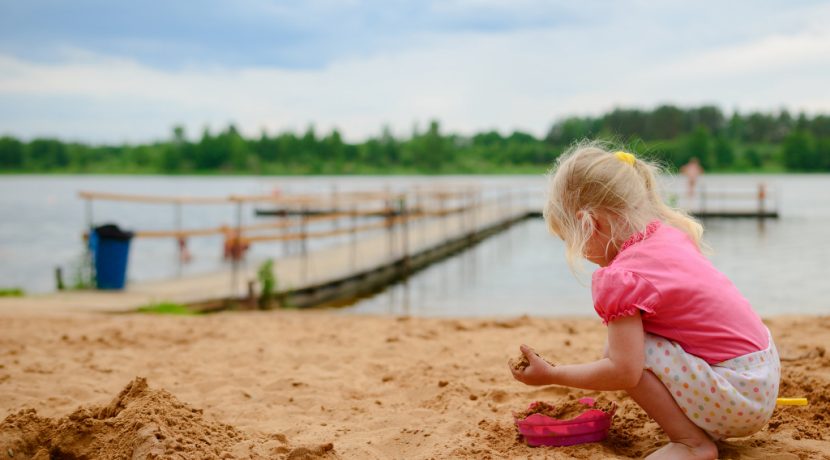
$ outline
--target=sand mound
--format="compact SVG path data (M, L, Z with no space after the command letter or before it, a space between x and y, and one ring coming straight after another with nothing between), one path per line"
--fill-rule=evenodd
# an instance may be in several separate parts
M218 422L204 416L201 409L193 408L179 401L167 391L150 389L145 379L137 376L108 405L81 407L65 417L54 419L39 416L34 409L24 409L8 416L0 425L0 444L9 457L42 459L57 458L75 459L108 458L118 459L191 458L283 458L293 460L327 458L335 458L332 443L311 447L290 447L285 436L280 434L252 437L229 425Z

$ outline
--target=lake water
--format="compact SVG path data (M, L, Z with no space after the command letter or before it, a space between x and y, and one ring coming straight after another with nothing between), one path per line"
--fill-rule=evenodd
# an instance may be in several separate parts
M0 176L0 287L22 287L28 292L47 292L54 289L53 267L62 266L68 282L84 250L81 235L85 227L85 207L76 194L80 190L167 195L214 196L269 193L276 188L289 192L344 190L391 187L430 181L476 183L484 185L522 184L542 194L542 176L384 177L339 177L335 178L107 176ZM592 314L589 284L591 266L578 280L565 265L561 241L548 235L541 220L527 220L457 256L419 272L407 280L341 311L352 313L388 313L432 316L533 315L569 315ZM754 188L760 180L777 189L781 218L760 223L754 219L706 219L706 240L714 248L713 263L729 276L761 314L791 313L830 314L830 241L830 175L707 175L704 182L708 188ZM131 282L210 272L222 267L221 237L193 238L188 245L194 257L190 265L178 266L174 241L137 239L131 248L129 274ZM129 229L173 229L176 217L172 206L95 202L92 210L94 223L115 222ZM185 228L231 224L236 213L230 205L184 207L182 216ZM280 244L254 245L248 264L279 256L286 247ZM243 209L244 223L258 222L250 205Z

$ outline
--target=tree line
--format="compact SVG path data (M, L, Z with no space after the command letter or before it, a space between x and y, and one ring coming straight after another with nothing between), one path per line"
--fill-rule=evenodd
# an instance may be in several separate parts
M495 130L468 136L441 132L439 121L433 121L423 130L415 129L409 138L398 139L385 127L379 135L358 143L346 143L337 129L321 134L312 125L303 133L286 132L271 134L263 131L259 137L245 138L233 124L217 133L205 128L198 140L190 140L182 127L174 127L169 140L133 145L93 145L50 138L36 138L26 142L11 136L0 137L0 170L7 172L144 173L180 174L199 173L298 174L453 173L537 172L547 167L573 142L585 138L602 138L621 143L636 153L658 159L671 169L686 163L692 157L697 157L707 170L736 171L830 171L830 116L800 114L795 117L785 110L774 113L733 113L727 116L715 106L688 108L665 105L650 110L620 108L596 117L569 117L556 122L542 139L520 130L506 135Z

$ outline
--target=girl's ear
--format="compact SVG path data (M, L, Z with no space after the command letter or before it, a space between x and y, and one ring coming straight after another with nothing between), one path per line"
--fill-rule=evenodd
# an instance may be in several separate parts
M583 230L592 234L598 229L598 224L597 220L592 211L583 209L576 212L576 216Z

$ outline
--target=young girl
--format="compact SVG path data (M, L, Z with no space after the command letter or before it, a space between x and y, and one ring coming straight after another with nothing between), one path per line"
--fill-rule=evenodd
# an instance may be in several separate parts
M550 231L564 240L568 262L573 268L581 256L600 266L591 279L595 310L607 326L607 348L604 359L582 364L551 366L523 344L521 350L531 364L523 370L510 369L517 380L529 385L555 384L592 390L625 390L664 430L671 441L648 458L717 458L717 447L712 440L749 435L763 428L774 410L780 376L779 358L767 328L735 286L701 254L702 226L687 215L664 204L658 190L656 166L625 152L610 152L599 142L582 142L560 157L550 175L550 188L544 216Z

